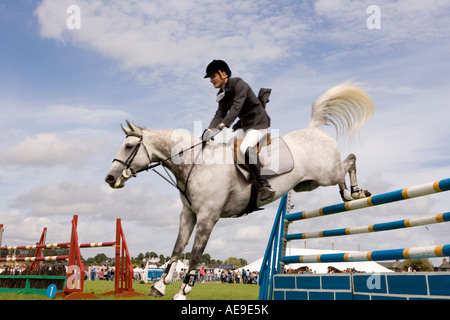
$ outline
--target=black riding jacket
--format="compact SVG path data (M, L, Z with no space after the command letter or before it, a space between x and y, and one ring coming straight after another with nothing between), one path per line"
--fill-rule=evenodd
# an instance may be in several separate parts
M267 113L260 100L256 96L248 84L240 78L237 77L233 78L229 78L226 85L224 97L219 101L219 105L215 115L210 124L209 128L216 128L220 123L224 123L229 128L239 116L239 125L245 132L249 129L267 129L270 125L270 118ZM224 92L221 88L218 94Z

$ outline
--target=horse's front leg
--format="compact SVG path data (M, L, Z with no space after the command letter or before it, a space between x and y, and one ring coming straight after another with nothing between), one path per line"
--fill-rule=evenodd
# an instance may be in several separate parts
M206 214L202 216L197 216L197 226L195 238L193 247L190 258L188 271L179 291L173 298L175 300L185 300L188 293L191 292L193 286L197 278L197 267L200 262L208 241L210 237L212 231L215 225L219 218L219 214L216 215L212 214Z
M170 259L165 271L161 276L160 280L153 285L151 290L149 293L150 296L164 296L165 290L166 285L171 283L176 267L179 256L181 255L188 242L191 235L196 222L196 216L189 208L183 207L180 217L180 223L178 237L175 245Z

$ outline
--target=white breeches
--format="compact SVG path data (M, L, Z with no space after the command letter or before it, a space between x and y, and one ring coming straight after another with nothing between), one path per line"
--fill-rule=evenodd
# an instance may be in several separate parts
M235 133L236 137L243 140L240 147L240 153L244 156L247 149L250 148L254 148L261 140L267 133L267 129L249 129L245 133L243 129L238 129Z

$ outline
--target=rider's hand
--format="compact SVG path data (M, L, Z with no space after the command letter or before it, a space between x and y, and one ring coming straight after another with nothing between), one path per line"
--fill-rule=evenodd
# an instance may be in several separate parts
M218 134L221 130L217 128L212 128L214 129L208 129L203 133L202 140L205 142L207 142L212 139L213 141L213 137Z

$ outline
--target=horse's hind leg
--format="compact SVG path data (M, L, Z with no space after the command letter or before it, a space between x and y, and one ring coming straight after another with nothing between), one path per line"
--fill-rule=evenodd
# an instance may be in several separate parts
M341 197L344 202L353 200L353 199L350 192L347 187L345 179L346 177L346 173L355 168L356 157L354 154L350 154L342 163L343 173L340 181L338 184L340 192Z
M170 259L165 271L161 276L160 280L153 285L151 290L149 293L150 296L164 296L165 292L165 286L171 282L173 278L173 275L176 269L177 262L179 257L182 253L188 242L191 235L196 222L196 218L194 213L188 208L183 208L181 213L180 218L179 234Z
M353 164L350 168L348 172L349 173L351 188L351 195L353 199L357 199L369 197L371 196L371 194L368 190L360 189L358 185L356 174L356 156L352 155L354 158Z
M351 191L349 192L346 185L345 180L345 174L342 180L339 184L340 193L343 201L349 201L355 199L365 198L371 196L371 192L359 188L356 175L356 157L354 154L350 154L342 163L343 164L344 172L348 172L350 179Z

